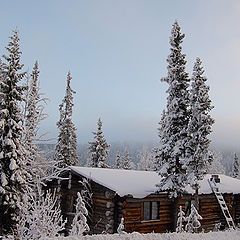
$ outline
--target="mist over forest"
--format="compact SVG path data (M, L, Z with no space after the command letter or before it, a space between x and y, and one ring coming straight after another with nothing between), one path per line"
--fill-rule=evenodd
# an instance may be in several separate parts
M152 152L154 148L158 146L158 143L148 142L145 143L141 142L110 142L110 148L108 157L106 161L108 165L113 167L116 162L116 156L119 152L122 157L124 155L124 151L127 149L129 153L130 159L134 164L133 167L138 170L138 164L140 161L141 156L144 149L150 152ZM231 151L230 149L217 146L211 146L211 150L214 154L214 159L222 164L224 168L224 173L227 175L231 175L232 171L233 163L235 154L240 155L240 151ZM87 159L90 157L88 148L90 144L86 143L84 144L78 144L77 151L79 159L80 166L87 166ZM53 158L54 152L55 144L51 143L45 143L43 144L39 144L39 149L47 153L48 157Z

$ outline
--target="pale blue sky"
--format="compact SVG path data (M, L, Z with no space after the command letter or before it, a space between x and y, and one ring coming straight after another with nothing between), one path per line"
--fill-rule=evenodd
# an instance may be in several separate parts
M92 139L91 132L95 130L98 117L102 117L104 133L109 142L114 141L136 141L145 142L149 141L158 142L157 129L161 113L166 103L166 84L160 82L160 78L166 76L167 70L166 59L169 53L169 38L172 25L176 18L186 36L183 45L183 52L186 53L187 69L191 76L193 64L197 56L202 59L211 89L211 98L215 107L212 113L216 121L212 135L213 143L239 149L240 123L240 83L239 79L240 61L240 1L236 0L204 0L200 1L184 0L166 1L162 0L94 0L44 0L40 1L30 0L14 0L10 1L1 1L0 27L1 31L0 51L1 55L5 52L4 48L7 44L11 30L16 27L20 30L21 46L23 53L22 61L25 65L25 69L32 69L35 60L39 60L41 88L51 100L46 108L49 117L42 125L42 131L50 131L49 137L57 137L56 122L59 118L58 107L65 92L66 76L69 69L72 74L72 87L77 93L74 97L75 104L73 118L76 127L79 142L84 143Z

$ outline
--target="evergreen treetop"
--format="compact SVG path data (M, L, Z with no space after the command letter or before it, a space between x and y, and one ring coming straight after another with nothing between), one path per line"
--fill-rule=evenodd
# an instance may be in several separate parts
M239 161L237 155L238 154L235 154L234 159L233 167L232 176L235 178L239 178L240 176L240 172Z
M57 124L59 130L58 141L55 149L56 153L55 154L55 158L58 162L58 168L62 168L73 165L78 165L77 144L76 128L75 127L72 121L72 109L74 105L73 102L73 94L76 92L70 87L71 79L70 71L69 73L68 71L67 80L66 92L62 102L59 106L60 116L60 118Z
M100 167L104 168L108 166L104 163L107 158L109 150L108 149L110 146L104 137L102 129L102 122L100 118L99 118L97 123L98 127L97 132L93 132L94 137L94 141L93 142L89 142L89 151L91 155L89 159L89 163L91 167Z
M118 152L116 156L116 161L115 168L117 169L121 169L122 168L122 164L120 152Z
M127 148L126 147L124 154L122 158L122 169L128 170L131 169L130 158L129 153Z

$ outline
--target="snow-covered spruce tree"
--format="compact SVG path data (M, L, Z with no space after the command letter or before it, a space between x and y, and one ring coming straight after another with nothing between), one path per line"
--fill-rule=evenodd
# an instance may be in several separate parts
M188 129L190 138L188 144L188 155L189 153L187 172L187 180L190 185L195 189L195 205L198 210L198 198L199 180L202 180L204 176L207 172L208 165L212 162L213 156L209 150L210 140L207 136L212 132L211 128L214 122L213 118L210 116L209 112L212 110L211 101L209 97L209 88L206 84L207 78L203 76L204 71L201 65L201 59L197 58L194 66L193 71L192 81L190 93L190 112L191 112Z
M153 171L155 168L154 161L155 163L155 157L152 152L148 151L148 150L145 146L140 153L139 155L140 159L139 163L138 164L138 168L139 170L148 171Z
M97 125L98 125L98 129L97 132L93 132L94 138L95 139L93 142L89 142L89 151L91 155L88 161L89 161L89 165L92 167L97 167L104 168L108 166L105 163L105 159L106 161L109 152L108 148L111 146L109 145L104 137L102 129L102 122L100 118L99 119Z
M181 33L177 20L173 25L171 33L170 42L171 47L170 50L170 54L167 59L168 65L168 73L167 77L160 79L169 85L167 92L168 93L166 110L163 113L160 123L164 125L159 128L160 146L156 151L156 169L161 177L161 179L158 185L160 191L168 191L173 199L173 220L174 224L172 228L176 229L177 215L177 197L183 190L186 184L186 172L187 160L186 149L189 138L188 133L189 111L188 112L189 102L189 77L185 70L186 65L185 56L182 52L181 44L185 35Z
M180 206L178 216L177 225L176 232L179 233L184 232L184 226L183 224L185 221L186 220L184 211L182 210L182 206Z
M3 184L5 185L4 181L6 180L2 177L5 175L2 175L3 171L3 167L2 158L0 161L0 177L1 175L0 184L1 182L0 187L0 217L1 215L0 220L0 236L3 235L3 223L2 225L3 219L3 206L2 208L3 202L2 202L3 200L3 196L4 190L2 186ZM1 58L0 59L0 86L4 83L5 79L4 69L3 64ZM0 95L1 100L2 102L2 95ZM1 86L0 90L2 88Z
M75 92L71 87L70 85L71 81L71 77L70 72L68 72L67 79L67 83L65 96L62 102L59 106L60 116L59 122L58 120L57 125L59 132L58 137L57 144L55 148L55 158L57 162L58 160L58 168L60 169L65 167L74 165L78 165L77 144L76 128L75 127L72 121L72 109L74 105L73 102L73 95Z
M191 208L191 212L189 216L187 217L186 217L185 221L187 221L187 224L185 226L185 230L188 232L192 233L197 232L200 227L201 227L201 223L198 221L203 219L201 218L203 217L201 217L196 209L192 203Z
M64 230L65 224L67 222L62 220L60 205L58 205L57 196L49 191L43 191L41 187L41 183L39 178L35 179L36 187L36 191L26 193L22 201L19 205L20 210L17 218L18 220L16 235L16 239L26 240L33 239L35 240L40 239L53 238L59 236L60 231Z
M160 147L155 147L153 150L154 154L155 152L154 169L157 171L159 171L159 169L164 170L164 168L162 168L166 165L167 167L167 161L166 161L169 151L170 153L169 145L167 144L168 140L167 131L166 133L167 128L166 121L167 121L166 112L167 111L163 110L159 124L159 126L158 130L159 134L158 135L160 139L160 144L159 142Z
M76 211L72 224L72 228L70 234L70 236L77 236L81 235L85 232L90 230L88 224L87 225L87 220L86 216L88 215L88 212L85 206L85 204L82 199L81 195L78 191L77 195L76 210Z
M114 168L117 169L121 169L122 167L122 162L120 152L118 152L116 156L116 162Z
M240 172L239 161L237 155L238 154L235 154L234 159L233 168L232 173L232 177L235 178L239 178L240 176Z
M122 158L122 169L129 170L131 169L131 163L129 153L127 148L126 147L124 154Z
M216 150L212 150L213 161L212 161L208 167L207 172L207 173L212 174L225 174L226 170L222 162L223 157L222 153Z
M26 167L27 163L26 154L22 139L23 135L23 117L20 105L23 100L23 95L24 87L19 84L25 75L25 72L21 72L23 66L20 62L21 54L19 47L19 42L18 31L14 30L7 47L8 55L3 56L5 60L4 66L4 77L0 83L0 119L1 117L0 126L0 156L1 168L0 177L1 181L0 188L0 209L1 213L0 224L4 232L9 232L11 228L14 228L15 216L17 215L19 202L21 202L23 196L29 185L27 181L31 181L32 174L28 172Z
M162 177L161 181L158 185L160 190L166 190L172 193L172 196L176 197L180 193L181 193L186 183L185 179L186 163L186 146L189 138L188 133L188 128L189 114L188 110L189 102L189 93L188 89L189 85L189 80L188 75L185 71L185 67L186 63L185 58L185 54L182 54L182 49L181 44L185 34L181 34L179 24L175 22L172 29L170 38L171 52L167 59L168 65L168 75L166 78L162 78L162 81L167 82L169 86L167 91L168 95L167 100L167 110L163 113L161 121L162 127L160 125L159 134L161 145L156 156L157 161L159 166L157 170Z
M24 122L25 126L24 137L24 141L25 147L27 151L28 165L32 173L40 177L44 177L46 174L46 170L52 162L48 161L42 152L38 151L36 143L38 130L39 130L39 126L40 122L46 118L46 114L43 113L44 107L45 102L46 104L47 98L42 97L40 92L38 63L36 60L31 76L30 81L27 82L27 87L25 99L26 103L25 104L25 117Z

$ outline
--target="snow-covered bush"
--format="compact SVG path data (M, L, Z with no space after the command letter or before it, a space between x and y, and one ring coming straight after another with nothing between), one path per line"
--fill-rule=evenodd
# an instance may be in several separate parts
M182 210L182 206L180 206L178 216L177 225L176 232L181 233L179 232L184 232L184 227L183 222L185 222L185 220L186 220L184 211Z
M186 218L187 223L185 227L185 229L186 231L191 233L196 232L197 232L197 230L201 227L201 223L198 221L202 219L202 218L199 214L194 205L192 203L191 208L191 212L189 216L187 217Z
M39 179L35 182L37 182L37 188L35 192L30 192L24 195L23 201L19 205L20 212L17 218L18 223L16 233L16 239L26 240L33 239L33 240L38 239L44 239L48 237L53 237L58 236L60 231L64 230L65 223L62 219L60 207L59 207L55 193L51 193L50 191L46 191L46 193L42 190Z
M88 223L91 223L93 214L93 203L92 194L93 196L91 185L89 179L83 178L83 179L84 180L80 181L81 186L82 184L83 190L81 190L81 195L86 207L88 211L88 213L87 217Z
M70 234L72 236L77 236L81 235L85 232L90 230L88 224L87 225L87 220L86 216L88 215L88 212L86 208L80 193L78 192L77 194L76 211L75 215L73 220L72 227Z
M124 219L122 216L121 221L117 229L117 232L120 234L124 234L127 232L124 231L125 227L124 226Z

